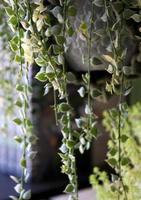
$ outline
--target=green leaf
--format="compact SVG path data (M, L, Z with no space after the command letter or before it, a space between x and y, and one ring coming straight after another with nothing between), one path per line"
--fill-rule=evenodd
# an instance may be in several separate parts
M45 67L47 63L48 62L41 57L37 57L35 60L36 64L41 67Z
M75 143L73 140L69 140L66 142L66 146L71 149L74 147Z
M10 17L8 21L8 22L14 26L16 26L18 22L16 16L14 16L14 15Z
M18 125L21 125L22 123L21 119L17 118L16 117L13 121Z
M51 13L46 13L46 16L44 20L45 24L47 24L49 27L51 25L52 17L50 14ZM38 10L37 12L37 18L38 16ZM35 20L36 22L36 19Z
M91 133L93 137L97 137L98 132L96 127L92 127L91 129Z
M60 112L66 112L71 110L71 108L69 104L65 103L61 103L58 108Z
M38 72L35 77L36 79L42 82L46 82L47 80L47 74L44 72Z
M131 18L136 22L138 23L141 22L141 15L137 14L135 14L130 17Z
M21 63L22 59L22 57L18 55L17 56L16 54L14 59L17 63Z
M68 156L62 153L58 153L61 159L65 161L69 160L68 159Z
M16 142L21 143L22 143L23 139L23 138L19 136L15 136L14 139Z
M15 104L17 106L21 108L23 105L23 103L19 100L17 100Z
M62 116L60 120L61 123L65 125L69 124L68 123L68 118L65 114L63 115Z
M74 186L72 184L68 184L64 191L66 193L72 193L74 190Z
M14 12L11 7L5 7L5 10L8 16L10 17L15 14L14 13Z
M19 42L19 37L16 35L10 40L17 45Z
M65 125L62 129L62 133L64 138L67 138L69 131L68 127L66 126ZM64 124L63 123L63 125L64 125Z
M121 141L124 143L128 140L128 136L126 135L122 135L121 137Z
M76 82L76 77L74 73L70 72L68 72L67 75L67 81L72 82L70 83L75 82Z
M32 199L31 198L31 190L26 191L23 195L23 199L26 200Z
M55 45L51 45L53 46L53 50L54 54L58 55L59 54L63 53L63 47L61 46Z
M55 78L55 73L53 72L48 72L50 73L46 73L47 79L50 79L51 80Z
M73 28L71 27L70 26L67 30L67 35L68 33L69 37L72 37L75 32Z
M109 187L111 187L111 191L114 192L116 192L117 189L116 186L112 185Z
M10 43L10 47L13 52L16 52L18 49L17 43L16 45L11 39Z
M91 60L91 64L94 65L101 65L102 63L100 59L96 57L93 57Z
M26 168L27 164L26 159L22 158L20 162L21 167Z
M92 98L94 98L98 97L102 95L100 91L96 89L92 89L94 90L91 90L91 94Z
M110 158L109 160L108 158L108 162L111 166L115 166L117 163L117 162L115 158Z
M80 26L80 31L81 29L83 33L86 33L88 28L87 24L84 22L82 22Z
M32 125L32 123L30 119L26 118L25 117L24 122L28 127L31 127Z
M17 84L16 86L16 90L20 92L23 92L24 90L24 85L20 84Z
M76 16L77 12L76 8L74 6L70 6L68 10L68 15L71 16Z
M56 39L57 44L62 46L65 42L65 40L64 36L62 36L58 35L60 36L55 36L55 41Z
M112 148L109 153L111 156L115 156L117 152L118 151L114 148Z
M122 157L121 164L121 165L125 166L126 165L129 163L129 158L124 157L123 159Z
M102 0L94 0L93 3L98 7L103 7L104 5L104 1Z

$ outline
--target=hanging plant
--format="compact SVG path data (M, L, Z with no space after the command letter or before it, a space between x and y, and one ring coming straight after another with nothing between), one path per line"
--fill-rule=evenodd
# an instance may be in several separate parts
M124 117L122 114L122 122L121 145L121 174L123 179L124 187L124 191L122 187L118 187L122 184L119 180L118 173L119 175L118 166L118 133L117 129L118 125L118 113L116 109L113 109L104 113L104 118L103 122L106 129L110 134L110 139L108 142L108 146L107 161L114 170L115 168L115 174L111 174L110 181L107 173L98 169L99 168L94 168L94 175L91 174L90 181L96 191L98 200L107 200L118 199L118 195L120 194L120 199L126 199L130 200L133 199L137 200L141 198L140 187L140 179L141 181L140 172L140 159L141 155L140 148L140 111L141 107L140 103L138 103L130 108L126 108L126 113L125 111ZM113 122L113 118L115 119Z
M97 127L96 129L97 117L93 114L94 100L100 94L92 88L91 79L91 71L96 68L101 68L106 70L111 75L111 79L106 82L105 87L108 93L119 95L118 120L116 144L117 160L111 159L112 163L116 161L116 168L118 175L119 186L118 190L124 192L125 199L128 199L126 193L126 185L124 181L121 168L122 158L122 148L121 144L122 136L122 122L125 118L124 111L122 104L122 95L127 95L131 92L132 88L129 77L135 74L134 69L137 69L140 58L140 49L136 56L137 42L141 40L140 33L140 27L138 28L136 36L129 21L134 25L137 23L137 28L141 21L140 10L141 4L140 0L135 0L133 3L127 0L119 1L95 0L87 1L81 1L83 9L87 9L88 13L82 16L81 9L75 0L51 0L47 1L39 0L34 1L24 0L4 0L7 4L5 10L8 16L8 23L14 34L13 38L10 41L11 50L16 54L14 60L20 65L17 75L17 84L16 88L19 93L19 97L16 104L19 108L20 113L20 117L15 118L14 122L21 127L22 132L21 136L16 136L15 140L23 146L23 154L20 162L22 169L22 177L19 179L13 178L17 184L15 188L20 197L10 197L13 199L30 199L31 191L25 191L25 185L28 176L27 163L27 155L31 158L35 157L36 152L29 151L32 144L36 142L37 138L31 134L32 130L32 124L28 116L29 98L31 90L28 77L28 72L30 65L37 65L41 68L34 78L45 83L45 94L46 96L51 88L54 93L54 108L56 123L60 128L63 136L62 143L59 154L62 160L62 172L68 175L69 183L66 187L65 192L70 194L70 199L78 200L78 185L75 152L77 148L83 154L85 150L89 149L92 139L97 137ZM79 93L81 98L87 99L84 109L84 114L75 120L74 115L74 110L71 104L68 89L68 84L73 84L78 83L74 74L68 70L66 62L78 49L78 55L81 55L80 62L76 60L77 57L72 58L72 63L77 63L85 68L85 72L82 76L82 85L77 92ZM130 59L130 45L134 47L133 50L134 57ZM118 192L118 199L120 199L120 192ZM130 41L128 45L126 41ZM76 123L76 128L73 127Z

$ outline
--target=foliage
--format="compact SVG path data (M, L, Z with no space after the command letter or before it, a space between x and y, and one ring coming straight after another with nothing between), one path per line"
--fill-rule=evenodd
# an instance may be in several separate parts
M118 193L120 193L120 198L121 200L125 199L132 200L132 199L139 200L141 197L140 187L141 181L140 169L141 165L141 147L140 149L141 141L141 127L140 123L141 115L141 103L137 103L137 104L128 109L124 114L122 122L121 146L121 156L122 154L121 163L121 172L123 180L123 183L121 183L117 166L118 159L118 148L117 144L118 136L117 128L118 124L118 114L115 109L108 111L104 113L104 120L103 122L106 129L110 134L110 139L108 142L108 146L107 161L111 167L115 170L115 174L112 174L110 179L107 174L104 170L102 173L98 168L94 168L94 174L90 176L90 181L96 191L98 200L108 200L106 199L112 200L118 198ZM119 185L124 183L125 190L119 189ZM124 196L126 191L126 197Z
M140 0L136 0L133 2L126 0L121 1L93 0L89 1L90 7L90 15L88 15L89 24L86 20L80 21L77 29L73 26L73 22L79 14L80 8L76 7L74 0L48 0L50 1L40 0L33 1L25 0L5 0L6 4L5 10L8 16L8 23L14 35L10 41L10 48L15 53L14 60L20 65L17 75L17 84L16 88L19 94L16 104L19 109L19 115L13 120L17 125L21 127L22 132L22 136L16 136L15 139L23 148L23 154L20 162L23 172L21 179L13 178L17 185L15 189L19 195L18 197L10 197L13 199L30 199L31 191L25 191L25 185L28 177L27 166L27 158L28 154L36 155L36 152L29 152L31 145L38 139L32 133L32 123L28 116L29 100L31 90L28 77L28 72L30 65L36 64L40 67L40 71L36 74L35 78L40 81L45 83L45 94L46 96L51 88L54 92L54 108L56 120L56 124L59 125L63 136L62 143L59 154L62 160L62 172L66 174L69 179L69 183L64 191L70 194L70 199L74 200L78 200L78 189L75 152L77 148L81 153L90 148L91 140L97 136L97 130L96 128L97 118L93 113L93 101L99 94L93 88L91 84L91 69L92 65L96 66L102 63L104 67L111 75L111 80L107 81L106 86L106 90L112 94L116 94L120 96L120 100L118 108L118 125L117 129L118 135L116 142L117 147L116 151L117 155L117 160L112 158L111 163L116 164L116 168L119 172L120 181L123 183L121 188L126 194L126 189L123 180L121 168L122 160L121 147L122 135L121 131L122 125L122 121L125 121L125 116L121 104L121 94L128 95L132 88L128 78L133 72L133 66L140 61L140 55L135 55L135 57L127 62L130 51L130 46L127 46L126 41L131 41L131 45L134 45L135 41L140 41L140 33L135 35L134 29L127 24L131 21L133 25L137 24L141 21L140 12L141 3ZM84 109L84 114L76 119L74 117L74 110L71 104L68 89L68 83L78 84L75 76L72 72L68 72L65 58L71 41L73 41L77 33L86 45L86 52L81 49L84 55L82 55L84 63L86 62L88 65L87 73L82 75L82 84L78 92L82 98L87 99ZM93 58L93 47L95 43L97 47L97 54ZM99 19L103 27L97 28L97 22ZM100 15L96 16L96 10ZM99 50L104 47L104 50Z
M6 14L3 6L5 5L2 3L1 2L0 11L0 36L1 34L0 41L0 52L1 50L0 57L0 88L1 86L0 95L0 108L2 113L1 114L1 124L0 128L1 132L6 134L7 133L8 123L11 118L14 114L14 106L13 108L14 100L16 100L12 97L16 96L15 94L14 85L16 84L15 79L16 64L12 61L12 54L8 47L7 42L10 38L9 27L7 26L6 19ZM13 65L12 66L12 67L9 66Z

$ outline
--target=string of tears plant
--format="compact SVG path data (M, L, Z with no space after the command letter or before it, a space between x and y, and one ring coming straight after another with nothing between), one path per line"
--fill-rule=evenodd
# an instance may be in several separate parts
M66 1L65 4L61 1L57 6L51 3L45 5L43 1L32 3L28 1L22 1L20 7L24 12L20 19L20 25L23 31L22 43L22 47L24 51L24 57L27 63L31 64L35 61L37 65L41 66L41 70L36 75L36 79L42 82L48 82L45 86L45 94L47 94L50 88L53 87L54 92L55 110L57 113L61 113L63 115L59 121L62 128L63 138L63 144L60 149L61 153L60 155L62 159L63 164L62 168L62 172L67 174L69 178L70 184L66 187L65 192L72 193L72 199L78 199L77 188L77 180L75 159L74 152L74 148L75 142L73 139L71 127L71 107L69 104L67 89L67 73L65 70L64 55L66 28L66 22L67 24L67 33L72 35L73 31L69 22L66 15L66 10L72 18L75 14L75 8L72 6L70 1ZM63 102L57 105L55 93L58 91L58 96L60 100L63 100ZM57 44L49 44L51 39ZM63 20L63 14L66 19L67 20ZM62 65L63 69L60 69ZM31 7L34 5L36 7ZM56 118L57 121L57 115Z
M123 113L121 112L125 112L125 110L123 106L122 105L122 101L123 87L124 79L124 75L122 72L121 77L120 93L119 99L118 112L118 167L119 179L121 183L122 184L120 185L119 183L119 185L118 200L120 200L120 194L121 186L122 185L123 191L124 191L125 199L126 200L128 200L127 192L127 188L124 183L123 179L122 175L123 176L121 167L122 157L122 153L121 155L122 150L121 147L122 133L121 135L122 127L122 117Z
M19 1L15 0L11 6L12 7L7 7L5 8L7 13L9 17L9 22L10 26L15 33L14 37L12 38L10 42L10 46L12 50L15 54L15 61L20 65L20 69L18 73L16 89L18 91L19 95L19 96L15 104L18 107L20 116L19 116L13 120L19 127L20 125L21 133L14 137L15 141L22 147L22 154L20 162L21 170L22 171L21 178L18 178L14 176L11 176L12 180L16 183L15 190L18 194L18 198L17 196L10 196L11 199L16 200L23 200L23 199L27 200L31 198L31 190L27 190L26 191L25 186L29 179L30 175L28 171L28 160L35 158L36 152L31 150L31 144L35 143L37 138L36 137L32 135L32 124L28 116L29 101L30 89L28 77L28 65L25 66L24 59L24 54L22 46L23 30L22 32L20 21L24 14L23 10L21 10L21 6L19 5ZM16 17L15 15L16 12Z
M69 99L69 95L67 87L67 77L65 59L65 48L67 45L65 38L67 37L68 32L67 30L70 25L69 18L67 17L69 12L70 8L75 11L75 9L71 6L71 2L67 0L65 0L63 4L63 29L62 34L64 39L63 50L64 48L62 55L63 76L64 86L64 93L65 103L62 103L58 106L60 107L59 110L63 112L63 114L60 122L62 129L63 136L64 136L62 141L63 145L63 148L65 144L66 149L65 152L64 152L64 148L62 150L62 146L60 149L62 153L64 153L65 153L65 157L61 153L60 155L62 159L63 164L62 168L62 172L67 174L70 182L67 186L65 190L66 193L71 193L70 199L74 200L78 200L78 191L76 166L76 159L74 153L74 149L75 141L74 141L71 121L72 117L72 113L70 104ZM62 123L62 119L66 118L66 123ZM64 109L60 110L61 106L63 108L64 106Z
M121 130L122 128L121 135L121 166L122 176L126 193L127 193L127 199L130 200L134 199L137 200L141 199L140 186L141 179L140 174L140 157L141 153L140 148L140 117L140 113L141 105L138 101L138 103L130 107L122 104L121 108L124 109L124 116L122 110L121 119ZM118 199L119 183L119 172L117 166L115 169L116 173L113 174L110 180L107 171L102 171L96 167L93 173L90 178L90 181L96 191L97 198L101 200L105 200L110 199L108 200ZM118 146L118 139L119 113L117 108L114 108L105 112L104 111L104 115L103 122L104 126L110 135L110 139L108 142L108 151L107 156L109 161L111 161L111 165L114 169L113 158L117 160L118 165L118 154L117 150ZM125 193L120 191L120 199L126 199Z
M120 200L121 192L121 190L123 190L125 197L126 200L128 200L126 189L126 187L124 184L122 176L121 165L121 142L121 133L122 127L121 129L122 120L121 116L124 115L124 110L122 107L122 96L124 93L125 88L124 83L124 75L122 69L122 68L124 64L124 60L123 62L124 56L123 59L119 53L118 53L120 48L121 52L122 52L121 41L121 33L124 22L122 24L122 16L121 18L113 7L111 3L107 6L107 0L104 0L105 4L105 10L107 18L107 27L109 35L113 49L113 57L115 61L115 69L113 69L112 82L118 79L115 83L119 85L119 96L118 115L118 137L117 143L118 141L118 160L117 164L119 179L118 197L117 199ZM110 14L109 9L111 9L117 20L117 22L115 22L119 24L119 27L115 29L116 34L116 38L114 40L114 37L110 27L110 20L109 22ZM112 84L114 92L116 92L115 87L113 82Z
M94 18L94 5L93 1L91 1L91 5L92 9L91 10L90 25L88 39L87 44L88 42L88 84L87 88L88 100L88 112L85 113L88 114L88 134L87 132L89 139L87 139L91 142L93 137L96 137L97 131L95 127L95 123L93 115L94 115L92 109L93 111L92 102L93 104L91 97L91 74L90 70L91 66L92 50L92 38L93 34Z
M80 118L75 119L76 124L78 128L81 132L79 140L80 142L79 149L80 153L84 154L84 151L89 149L92 141L92 139L97 137L97 129L96 127L97 121L93 112L93 101L91 100L95 99L96 95L94 90L92 90L91 83L91 70L92 50L92 43L93 37L94 15L94 5L93 1L90 1L91 10L91 14L89 17L90 24L88 26L84 20L80 25L79 30L84 35L86 40L85 41L87 45L87 51L86 55L82 55L82 60L84 56L85 57L88 64L88 66L87 73L82 75L82 79L84 84L84 86L80 87L78 91L79 94L81 98L85 98L87 95L87 101L85 107L85 116L80 116Z
M20 180L13 178L17 182L16 190L19 194L18 200L30 199L31 191L25 191L25 185L27 174L27 149L31 147L31 142L35 142L37 138L30 133L32 127L30 121L27 117L28 113L29 101L28 95L30 90L28 78L28 68L32 65L38 65L40 69L35 78L41 82L45 83L45 95L47 95L52 88L54 95L54 106L56 124L60 126L63 138L59 154L62 160L62 172L66 174L69 179L69 183L64 191L70 194L70 199L74 200L78 200L78 189L75 150L79 149L80 153L84 153L84 151L90 148L91 140L97 137L96 118L93 112L93 98L95 101L96 92L92 89L91 80L91 70L93 58L93 41L99 40L103 42L103 36L107 35L109 44L104 54L100 52L100 62L103 62L107 71L111 74L111 79L106 82L106 90L112 94L116 94L119 96L118 117L118 125L116 131L115 141L116 153L108 159L108 163L114 167L118 172L118 181L119 187L115 189L118 193L116 198L120 200L120 194L124 192L124 198L127 200L126 186L124 183L121 164L126 160L124 153L121 154L122 147L121 142L123 136L121 131L122 127L122 121L124 118L124 111L122 103L122 95L128 95L131 90L131 85L125 76L129 71L129 67L125 66L126 55L127 51L124 47L122 38L127 30L125 29L126 19L131 18L137 21L141 21L139 14L127 13L130 8L135 6L131 3L126 1L122 1L92 0L88 1L90 8L89 24L81 20L79 29L75 31L72 21L77 18L77 10L74 5L75 0L61 0L57 1L51 0L47 1L41 0L34 1L22 0L5 0L7 4L6 11L9 17L8 22L15 35L10 42L11 49L16 53L15 59L20 65L20 73L19 80L25 78L25 83L21 82L16 86L21 98L17 100L16 104L21 110L21 117L14 120L16 124L21 126L23 132L22 137L16 136L16 141L23 145L23 154L21 164L23 170L23 174ZM88 68L86 73L82 75L83 82L83 86L79 88L78 92L83 99L87 101L85 105L84 114L78 118L74 120L74 110L70 102L69 83L74 84L74 74L67 71L66 60L66 54L69 47L69 39L73 39L73 35L80 31L87 47L87 51L84 56L87 58ZM104 24L103 26L104 32L95 29L96 25L95 12L98 6L104 12L101 18ZM36 152L33 152L29 155L35 156ZM17 197L10 197L14 200L17 200Z

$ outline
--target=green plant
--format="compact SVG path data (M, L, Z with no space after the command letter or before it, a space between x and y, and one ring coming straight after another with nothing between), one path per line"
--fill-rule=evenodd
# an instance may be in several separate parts
M16 88L19 94L16 104L19 108L21 118L17 116L14 121L22 130L22 135L14 137L17 142L23 145L23 155L20 163L23 170L23 176L18 181L14 176L14 179L17 184L15 189L19 195L18 197L10 197L14 199L30 199L31 191L25 191L25 185L28 176L27 167L27 154L35 155L37 152L27 151L37 139L32 133L32 124L28 116L29 98L31 90L28 78L28 68L35 63L40 67L40 71L36 74L35 78L40 81L45 83L45 96L51 88L54 93L54 107L56 124L60 126L63 137L59 155L62 160L62 172L68 176L69 182L64 192L70 193L72 200L78 200L78 189L75 152L77 148L81 153L90 148L91 140L97 136L97 131L96 127L97 119L93 113L94 101L97 96L101 95L96 89L92 87L91 80L91 66L95 67L102 64L107 71L111 74L111 78L105 85L107 91L113 94L120 95L120 99L118 111L118 133L117 146L118 162L117 167L120 174L121 158L121 142L122 138L121 127L121 123L123 119L121 107L121 96L129 94L132 88L130 82L127 77L133 74L134 67L140 60L140 55L135 55L134 58L127 62L131 48L126 45L127 38L132 44L136 41L141 39L138 33L135 35L132 29L127 23L131 20L134 25L141 21L140 12L141 3L140 0L135 0L133 3L128 0L119 1L95 0L87 1L91 8L88 18L89 23L83 19L75 30L73 24L73 20L77 20L79 8L75 6L75 0L51 0L47 1L39 0L34 1L24 0L5 0L6 4L5 10L8 16L8 23L14 34L13 38L10 41L11 50L15 53L14 59L19 65L17 84ZM84 109L84 115L74 120L74 112L70 101L68 89L68 83L79 84L75 76L71 71L67 71L66 60L66 55L70 44L70 40L74 41L77 33L84 42L85 49L80 45L83 55L82 55L84 64L88 62L88 67L87 72L82 75L82 85L78 91L81 97L87 99ZM99 20L99 16L95 15L98 11L96 10L100 10L100 19L102 24L102 28L97 28L95 23ZM93 54L95 42L97 50L96 55ZM104 42L104 51L99 50ZM121 187L125 191L124 182ZM77 128L73 128L74 121ZM109 42L105 44L105 40ZM122 182L121 174L120 178Z
M118 128L118 112L114 109L111 110L104 113L104 118L103 122L106 129L110 135L110 139L108 142L108 146L107 161L110 166L115 170L115 174L113 174L109 177L107 173L98 169L99 168L94 168L94 174L90 176L90 181L96 191L98 200L105 200L110 199L108 200L118 199L118 195L120 194L120 199L122 200L126 199L131 200L133 199L138 200L141 198L140 186L141 180L140 169L141 161L140 163L141 157L141 151L140 147L141 137L140 135L141 129L140 121L141 117L140 110L141 112L141 103L138 103L130 108L126 109L126 111L122 117L122 123L121 146L121 169L122 183L119 176L118 165L118 135L117 126ZM124 190L118 186L124 184Z

